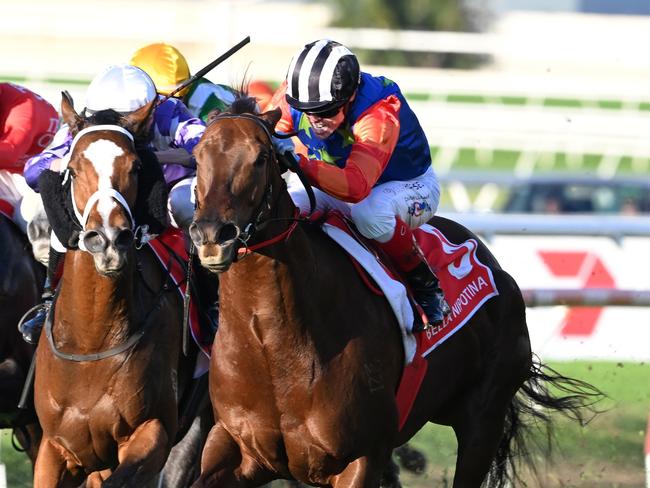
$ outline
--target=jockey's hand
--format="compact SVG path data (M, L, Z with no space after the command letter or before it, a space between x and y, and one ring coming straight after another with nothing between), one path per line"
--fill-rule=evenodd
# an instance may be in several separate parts
M154 152L160 164L176 164L191 168L196 168L196 162L192 155L182 148L174 148Z

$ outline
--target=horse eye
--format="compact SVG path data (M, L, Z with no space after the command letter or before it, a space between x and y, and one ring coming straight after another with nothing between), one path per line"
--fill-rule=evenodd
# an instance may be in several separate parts
M135 173L139 172L142 166L142 164L140 160L137 160L133 162L132 167L130 171L130 173Z

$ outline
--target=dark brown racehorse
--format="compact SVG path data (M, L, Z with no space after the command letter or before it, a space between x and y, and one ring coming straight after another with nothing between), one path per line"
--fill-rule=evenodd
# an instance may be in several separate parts
M368 291L344 252L313 225L295 222L295 208L281 176L270 136L281 114L278 110L255 116L249 100L236 101L229 115L220 116L209 127L194 152L197 160L196 214L190 232L203 266L220 274L220 323L210 367L210 392L217 422L210 433L203 453L201 478L194 486L255 486L276 478L293 478L306 483L324 486L376 487L393 448L410 439L427 421L453 426L459 443L454 487L478 487L488 478L490 486L504 486L511 474L506 469L520 432L520 415L531 402L574 413L587 400L584 395L555 399L540 383L540 379L579 389L574 380L544 373L533 359L525 318L525 305L517 285L481 242L478 258L491 268L500 294L489 300L464 328L428 357L428 372L407 424L399 433L395 396L404 358L397 323L386 301ZM453 221L435 217L432 222L454 243L477 237ZM514 396L520 390L524 402Z
M39 301L44 277L44 267L35 261L27 238L14 223L0 213L0 289L0 428L13 428L20 443L34 463L40 439L40 431L31 400L27 404L27 409L20 411L17 407L33 353L33 347L22 340L17 328L18 323L23 314Z
M73 207L80 227L79 248L68 250L55 308L43 331L36 353L35 406L44 433L35 468L34 487L76 487L87 478L87 486L122 487L139 487L158 474L165 462L177 433L177 404L180 394L178 381L186 373L180 370L182 301L170 278L149 252L136 252L134 233L138 181L144 177L133 139L144 132L152 103L125 117L109 110L104 121L98 113L91 122L79 116L64 95L61 114L75 136L68 166Z

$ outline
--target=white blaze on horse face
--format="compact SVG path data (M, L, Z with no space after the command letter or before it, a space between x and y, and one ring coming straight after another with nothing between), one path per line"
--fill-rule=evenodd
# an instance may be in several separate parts
M84 152L84 156L93 164L98 176L98 192L112 188L111 177L113 175L115 159L124 154L123 149L113 142L108 140L101 139L93 142L88 146ZM110 195L101 195L97 204L97 209L101 216L103 221L103 227L109 240L113 231L109 225L109 218L111 211L118 205Z

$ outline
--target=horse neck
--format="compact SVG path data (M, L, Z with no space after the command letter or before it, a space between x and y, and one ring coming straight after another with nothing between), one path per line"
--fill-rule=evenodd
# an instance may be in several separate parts
M269 335L293 344L301 343L313 348L314 336L323 332L317 319L304 317L304 304L309 303L315 289L326 289L315 283L323 280L314 271L318 265L318 257L323 255L319 251L323 246L323 241L313 238L314 233L306 230L310 223L299 223L287 239L267 245L242 257L225 273L220 276L220 316L226 319L219 326L227 331L230 327L228 317L237 317L235 321L251 319L248 330L234 323L231 332L236 336L250 332L258 336ZM285 186L278 184L278 192L270 201L277 202L268 218L276 219L264 227L263 232L255 233L255 244L263 243L281 234L294 223L296 208ZM312 330L305 328L306 321L310 324Z
M133 284L134 268L132 263L135 256L132 254L127 261L127 268L116 278L102 276L96 272L92 256L85 251L69 251L65 259L59 294L56 305L55 326L57 342L74 343L82 347L91 349L109 345L122 341L130 334L134 321L130 320L134 312L134 289Z

